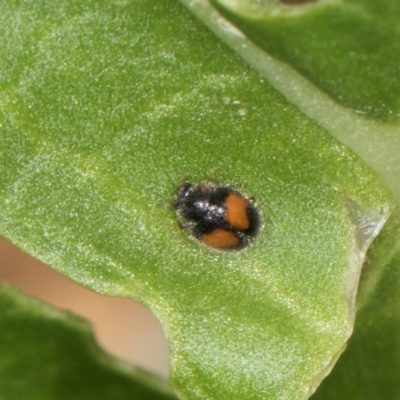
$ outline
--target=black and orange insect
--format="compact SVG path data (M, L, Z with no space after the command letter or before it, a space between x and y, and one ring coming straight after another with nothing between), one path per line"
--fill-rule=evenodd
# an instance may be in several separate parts
M173 206L177 211L178 219L182 227L187 230L189 234L195 237L206 245L219 250L240 250L249 245L260 229L260 215L256 207L254 199L247 196L237 189L227 186L217 186L212 183L201 183L194 185L186 181L178 189L173 200Z

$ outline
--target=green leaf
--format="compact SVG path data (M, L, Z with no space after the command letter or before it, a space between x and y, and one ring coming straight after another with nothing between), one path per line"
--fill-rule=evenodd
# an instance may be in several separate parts
M7 284L0 284L0 375L1 379L0 397L7 400L32 399L77 399L140 399L163 400L175 398L164 381L141 370L127 365L104 354L95 342L87 323L70 314L56 310L40 302L26 296Z
M323 126L343 143L351 148L379 173L392 190L399 203L400 199L400 128L398 116L400 116L398 59L400 50L397 23L400 13L398 2L394 0L379 3L368 0L320 0L301 5L284 5L277 1L237 0L232 1L212 0L224 16L211 6L208 0L189 1L181 0L221 38L274 85L283 94L309 116Z
M398 117L399 113L398 88L398 35L397 22L400 12L397 1L379 3L368 1L321 1L299 6L286 6L277 2L254 2L214 0L215 4L230 22L225 19L205 1L194 3L184 2L212 29L306 113L327 128L330 132L352 148L382 175L400 202L400 141ZM331 374L318 390L312 399L396 399L400 392L398 373L400 362L398 303L400 288L397 284L400 267L400 216L396 211L367 256L357 298L358 310L354 334L349 342L348 347ZM271 53L291 66L272 58ZM260 46L255 46L249 38Z
M398 339L400 328L400 319L398 311L400 306L400 243L399 214L398 209L374 243L368 255L367 262L364 267L357 300L358 308L354 332L345 351L330 375L322 383L311 400L372 400L377 399L390 400L400 398L400 383L398 377L398 373L400 362L400 343ZM393 238L397 243L393 247Z
M217 5L256 43L275 57L289 63L304 76L339 103L360 113L384 121L399 121L400 113L400 91L392 89L400 87L400 71L398 63L400 56L400 33L398 29L398 18L400 14L400 3L395 0L390 0L380 3L373 0L321 0L304 5L285 5L275 1L241 0L211 0Z
M28 252L82 284L104 294L125 296L146 304L161 321L171 349L172 382L181 398L223 399L306 399L335 364L351 333L355 309L355 293L366 250L383 225L394 202L377 175L354 154L297 109L219 41L175 1L140 0L103 2L94 0L33 2L8 0L0 3L0 35L7 39L0 51L0 103L1 123L0 146L0 233ZM262 214L264 229L251 247L239 253L218 252L205 247L179 229L171 202L172 195L185 178L195 182L207 181L214 169L217 183L240 187L256 200Z

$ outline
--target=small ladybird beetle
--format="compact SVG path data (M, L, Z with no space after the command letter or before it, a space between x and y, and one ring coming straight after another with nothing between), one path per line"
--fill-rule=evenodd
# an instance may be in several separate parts
M211 183L202 183L195 185L185 181L178 189L173 200L173 206L177 211L178 219L181 226L204 244L219 250L239 250L249 245L253 238L258 234L260 225L260 216L253 199L246 196L236 189L226 186L217 186Z

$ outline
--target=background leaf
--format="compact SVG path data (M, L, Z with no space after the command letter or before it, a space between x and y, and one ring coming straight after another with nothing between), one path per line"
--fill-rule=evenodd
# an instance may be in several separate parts
M214 4L219 5L235 23L252 40L275 57L290 64L310 81L341 104L354 110L358 113L386 122L399 122L400 97L397 90L387 90L400 87L400 70L398 64L400 53L398 18L400 14L400 5L396 0L390 0L384 3L378 3L372 0L344 0L338 1L322 0L312 3L297 6L268 2L262 4L254 0L247 1L239 0L211 0Z
M7 38L0 52L2 132L0 138L0 166L5 173L0 176L0 232L20 247L84 285L105 294L126 296L146 304L161 321L171 348L172 383L183 398L307 398L332 367L352 331L355 292L365 251L389 214L393 201L379 178L360 159L282 97L276 90L214 37L180 5L172 1L56 1L36 3L8 0L0 5L1 37ZM215 169L217 184L243 185L245 192L257 200L264 222L264 230L251 248L239 253L218 253L202 246L178 228L170 201L175 190L185 178L194 182L207 181Z
M1 284L0 289L0 374L1 378L0 391L1 398L9 400L25 398L36 399L108 399L146 399L159 400L174 399L175 397L165 382L141 370L131 367L104 354L95 343L89 326L81 320L70 314L53 309L24 295L6 284Z

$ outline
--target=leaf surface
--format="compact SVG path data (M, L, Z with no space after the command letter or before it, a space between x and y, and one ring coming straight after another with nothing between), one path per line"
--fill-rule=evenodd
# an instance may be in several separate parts
M281 92L304 112L323 126L343 143L350 147L379 173L400 202L400 99L399 95L400 79L398 60L400 49L399 33L397 22L400 17L399 3L395 0L378 3L368 0L318 0L299 5L285 5L278 1L238 0L199 0L195 1L181 0L220 37L265 77Z
M0 52L1 112L0 158L0 232L15 244L85 286L107 295L122 295L144 303L160 319L171 349L172 382L181 398L200 399L306 399L336 362L351 332L355 309L355 293L365 252L389 214L394 201L378 176L351 151L331 137L322 127L304 115L190 15L184 7L173 1L70 1L20 2L9 0L0 5L0 35L8 38ZM179 228L170 198L185 178L195 183L209 180L214 170L216 183L240 187L257 201L264 228L251 247L239 253L218 252L204 246Z
M286 5L270 1L234 1L216 0L212 1L224 17L214 9L208 1L184 2L215 32L307 114L325 126L331 133L353 149L378 171L389 185L399 202L400 198L400 145L398 79L398 21L400 10L397 1L378 3L366 0L350 1L317 1L302 5ZM357 317L354 334L333 372L323 383L312 399L398 399L400 390L398 372L400 361L398 303L400 289L397 284L400 267L399 248L400 235L398 210L396 211L369 253L364 267L357 300Z

